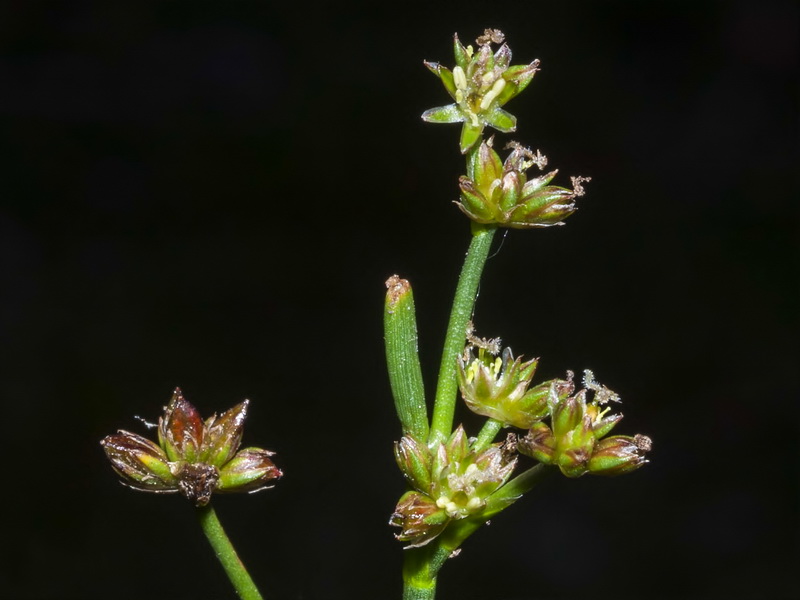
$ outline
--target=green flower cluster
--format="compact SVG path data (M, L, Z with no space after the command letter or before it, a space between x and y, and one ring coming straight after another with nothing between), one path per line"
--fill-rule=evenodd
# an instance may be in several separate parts
M542 170L548 161L537 149L535 153L514 141L506 146L512 150L504 162L493 149L493 139L481 140L486 125L506 134L516 130L516 118L501 107L519 94L529 85L539 68L538 59L526 65L510 65L511 52L500 30L488 29L476 41L478 49L463 46L456 35L454 39L455 67L451 70L438 63L425 61L425 65L441 80L454 103L424 111L422 120L435 123L463 123L460 141L460 151L467 156L467 175L461 177L459 184L461 193L458 207L475 223L514 228L536 228L559 224L576 210L574 199L584 194L581 184L591 178L572 177L573 189L549 185L559 171L555 170L529 180L525 172L535 164ZM502 44L494 53L491 48L491 43Z
M567 379L557 379L530 387L538 358L522 363L521 358L514 359L509 347L493 355L487 348L479 348L475 357L474 344L470 342L459 362L459 382L461 393L468 407L475 413L493 418L505 425L529 430L526 436L519 439L517 446L519 452L548 465L558 466L564 475L575 478L585 474L617 475L633 471L647 462L645 455L652 447L650 439L643 435L605 437L622 418L622 414L610 414L609 402L620 402L616 394L596 381L591 370L584 371L584 388L576 393L572 372L567 372ZM552 423L548 426L543 420L549 417Z
M425 111L422 116L424 121L436 123L463 123L460 144L462 155L471 149L480 138L484 128L488 125L504 133L516 131L516 118L501 107L524 90L532 80L539 66L538 59L527 65L510 65L511 51L507 44L503 43L504 35L498 29L488 29L477 40L478 50L462 45L457 35L454 36L454 51L456 66L451 70L438 63L425 61L425 65L440 79L455 103ZM502 44L497 51L492 53L491 43Z
M406 549L425 545L438 536L451 521L463 519L473 516L481 516L491 495L504 485L512 473L517 461L516 452L504 444L495 444L483 450L474 449L460 425L445 443L439 443L432 449L410 436L404 436L395 446L396 461L413 489L401 497L390 520L390 524L401 528L402 532L396 536L400 541L407 542Z

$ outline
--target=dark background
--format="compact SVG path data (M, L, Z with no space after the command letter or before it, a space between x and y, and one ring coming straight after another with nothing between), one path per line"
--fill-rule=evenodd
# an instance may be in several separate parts
M233 598L185 499L134 493L118 485L97 441L119 428L143 432L133 415L155 420L177 384L205 415L250 397L252 408L244 442L274 449L286 476L274 490L257 495L220 497L214 505L267 599L399 598L401 550L385 522L404 486L390 450L399 433L383 364L381 318L385 278L396 272L414 283L426 383L432 386L457 272L469 239L468 224L452 204L464 166L456 148L459 127L422 124L419 113L449 100L421 59L452 65L451 33L469 43L488 26L503 29L519 63L541 58L542 69L526 92L506 106L520 121L514 138L545 152L563 175L592 175L589 192L565 227L498 236L480 293L476 319L481 335L500 336L519 353L542 357L538 380L589 367L626 402L620 433L646 433L655 440L650 466L620 479L554 477L476 534L440 576L441 599L716 598L798 598L797 192L798 4L793 2L526 2L419 5L364 3L232 3L226 6L146 2L124 7L10 2L0 8L0 125L4 147L0 185L0 380L5 460L0 596L12 599ZM474 435L477 421L460 412Z

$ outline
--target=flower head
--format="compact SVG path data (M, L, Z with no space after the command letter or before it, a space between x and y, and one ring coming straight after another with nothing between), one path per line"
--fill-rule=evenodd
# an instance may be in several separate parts
M588 370L584 372L584 388L572 395L573 388L559 390L555 384L551 388L548 401L552 421L550 426L542 422L534 423L527 435L519 440L517 446L520 453L530 456L545 464L558 466L564 475L574 478L590 473L605 475L617 475L632 471L647 463L646 454L652 447L651 439L643 435L605 437L622 418L622 414L609 414L611 408L602 406L610 401L619 402L619 397L606 387L595 381L593 373ZM591 392L592 400L587 400Z
M449 522L481 514L490 496L507 482L516 465L516 457L506 444L495 444L483 450L473 450L463 428L459 426L446 443L439 443L431 450L424 444L411 437L403 437L395 446L396 459L408 482L414 489L401 498L390 520L390 524L403 529L396 537L401 541L408 542L406 548L418 547L427 544L442 532Z
M103 439L101 444L114 469L121 478L123 484L137 490L158 493L172 493L179 492L198 506L207 505L213 492L253 492L270 487L271 482L281 477L282 473L271 460L272 452L258 448L239 449L248 403L247 399L219 416L213 415L204 422L195 407L184 398L177 387L158 424L158 445L142 436L122 430Z
M543 170L548 161L538 150L534 152L513 141L506 146L512 150L504 162L493 148L493 138L482 142L469 156L467 162L467 174L459 179L460 201L456 203L460 210L475 222L521 229L538 228L564 224L563 220L576 211L575 198L584 195L583 183L591 179L583 177L572 177L573 189L549 185L557 174L557 170L529 179L526 172L534 165Z
M527 429L548 415L548 399L551 385L559 380L550 381L530 387L538 362L538 358L523 362L521 357L514 358L510 348L506 348L500 353L498 348L480 346L476 348L471 342L458 362L458 376L461 393L468 407L475 413L495 419L507 425Z
M465 153L476 144L486 124L504 133L516 130L516 118L501 107L526 88L539 68L539 61L535 60L527 65L510 65L512 51L504 42L504 34L496 29L488 29L476 41L478 47L477 51L471 46L463 47L456 33L454 37L454 50L456 66L451 70L435 62L425 62L426 66L439 77L455 103L425 111L422 116L423 120L436 123L463 123L460 144L461 153ZM492 52L491 43L501 44L496 52Z

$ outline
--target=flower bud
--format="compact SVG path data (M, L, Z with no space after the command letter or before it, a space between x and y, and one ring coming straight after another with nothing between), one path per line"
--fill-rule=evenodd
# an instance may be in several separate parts
M423 546L439 535L444 529L450 520L445 511L438 507L431 498L418 492L410 491L402 496L390 518L389 524L401 528L402 532L394 536L402 542L409 542L405 547L406 549Z
M159 418L158 431L160 444L171 461L182 460L192 462L198 459L203 436L204 424L196 408L183 397L180 389L176 388L163 416Z
M652 447L652 441L646 436L638 434L634 436L615 436L601 440L596 446L592 456L588 463L589 471L595 474L612 476L627 473L637 469L648 462L644 456Z
M588 472L607 475L623 474L636 469L647 462L644 457L653 444L648 437L641 435L603 438L619 421L623 415L608 415L609 407L601 410L600 406L611 401L619 403L619 397L611 390L595 381L593 373L587 370L584 374L584 388L572 396L572 373L568 373L568 381L551 386L548 402L552 419L551 428L543 423L534 424L526 436L518 440L517 446L520 453L530 456L545 464L557 465L564 475L572 478L581 476ZM594 398L588 403L588 396L591 392Z
M168 493L177 491L177 479L173 473L166 455L162 449L151 441L136 434L121 430L117 434L109 435L100 442L114 469L126 485L138 490L155 492Z
M236 453L234 457L221 468L218 490L220 493L241 492L253 493L271 487L272 483L283 475L282 471L276 467L270 458L275 453L263 449L250 447L243 449Z
M202 448L200 459L204 462L220 467L230 460L236 452L241 442L244 424L246 418L249 401L245 401L230 409L218 417L214 415L206 421L204 430Z
M413 488L422 492L426 492L430 489L431 483L431 456L426 446L418 442L412 437L404 436L399 442L395 444L395 457L398 465L409 483Z
M545 423L540 422L533 425L526 436L519 438L517 448L520 453L533 458L545 464L550 465L555 463L557 459L557 444L556 439L551 430Z

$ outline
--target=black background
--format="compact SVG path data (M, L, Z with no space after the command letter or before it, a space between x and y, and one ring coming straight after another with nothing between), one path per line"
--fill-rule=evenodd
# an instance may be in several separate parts
M451 33L468 42L489 26L503 29L519 64L539 57L543 68L526 92L506 106L520 121L514 138L545 152L562 173L594 177L566 227L498 236L482 285L475 318L481 335L500 336L519 353L541 357L539 380L589 367L626 402L620 433L646 433L654 439L651 465L624 478L553 478L472 537L440 577L441 599L714 598L798 598L797 178L798 4L791 2L510 2L424 5L344 2L318 5L140 3L91 9L67 4L6 3L0 11L0 124L4 149L0 182L0 359L5 474L0 596L15 599L233 598L185 499L134 493L117 484L97 441L119 428L143 432L133 415L155 420L177 384L205 415L250 397L252 407L244 442L274 449L286 476L275 489L257 495L221 497L213 503L267 599L399 598L401 550L385 522L404 486L390 451L399 434L383 365L382 310L385 278L396 272L414 284L425 376L432 390L450 299L470 233L453 203L464 164L457 151L458 126L422 124L419 113L449 100L442 86L422 65L422 58L452 65ZM477 421L460 412L474 435Z

